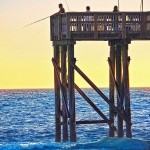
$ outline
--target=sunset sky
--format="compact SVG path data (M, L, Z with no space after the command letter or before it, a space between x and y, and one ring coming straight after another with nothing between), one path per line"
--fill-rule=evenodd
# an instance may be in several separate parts
M58 4L63 3L66 10L67 11L85 11L85 8L88 4L91 8L91 11L112 11L114 5L117 5L118 0L67 0L69 10L68 9L65 0L54 0L56 1L48 0L0 0L0 89L7 89L30 88L53 88L53 68L51 60L53 56L53 50L52 43L50 40L50 32L49 19L47 19L28 27L29 28L23 28L23 26L40 19L49 16L58 11ZM108 71L109 71L107 59L109 55L109 49L108 42L78 42L75 46L75 56L77 59L77 64L93 81L97 86L102 87L108 87ZM134 41L129 46L129 54L131 58L130 69L130 87L150 87L150 41ZM140 11L140 4L141 0L120 0L120 11ZM79 87L89 87L77 74L76 76L75 82L81 86ZM144 11L150 11L150 0L144 0Z

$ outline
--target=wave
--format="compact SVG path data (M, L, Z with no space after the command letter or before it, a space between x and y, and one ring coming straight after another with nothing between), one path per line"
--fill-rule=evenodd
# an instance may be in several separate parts
M120 138L103 138L102 140L94 142L86 143L81 143L77 142L73 143L69 142L63 143L54 143L56 142L50 143L29 143L23 144L5 145L0 145L0 150L61 150L77 149L88 150L86 149L103 150L150 150L150 144L149 142L136 139Z

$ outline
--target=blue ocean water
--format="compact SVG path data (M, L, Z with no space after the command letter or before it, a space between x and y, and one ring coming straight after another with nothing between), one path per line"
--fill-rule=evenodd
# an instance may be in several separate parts
M77 141L79 142L73 143L68 142L66 143L55 143L55 129L54 122L55 124L54 115L54 93L52 89L25 90L0 90L0 150L33 150L65 149L89 149L112 150L150 150L150 88L131 88L131 100L132 120L133 126L132 124L133 137L132 139L122 138L121 139L108 137L108 124L86 125L77 125ZM100 119L96 113L86 101L76 92L76 104L77 120ZM108 116L108 105L91 89L83 89L84 91L101 110ZM102 90L108 97L108 89L102 89Z

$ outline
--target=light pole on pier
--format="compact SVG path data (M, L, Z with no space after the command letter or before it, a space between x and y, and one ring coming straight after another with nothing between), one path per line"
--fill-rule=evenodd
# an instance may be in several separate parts
M141 9L143 13L143 0L141 0Z

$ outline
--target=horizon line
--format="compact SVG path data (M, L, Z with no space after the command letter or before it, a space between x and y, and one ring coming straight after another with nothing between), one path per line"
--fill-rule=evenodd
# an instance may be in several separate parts
M50 87L48 88L41 88L37 87L39 88L0 88L0 92L2 90L53 90L55 89ZM141 86L143 87L136 86L138 87L134 86L132 87L130 87L130 89L133 88L150 88L150 86ZM94 89L91 87L81 87L81 89ZM109 89L109 87L99 87L97 88Z

